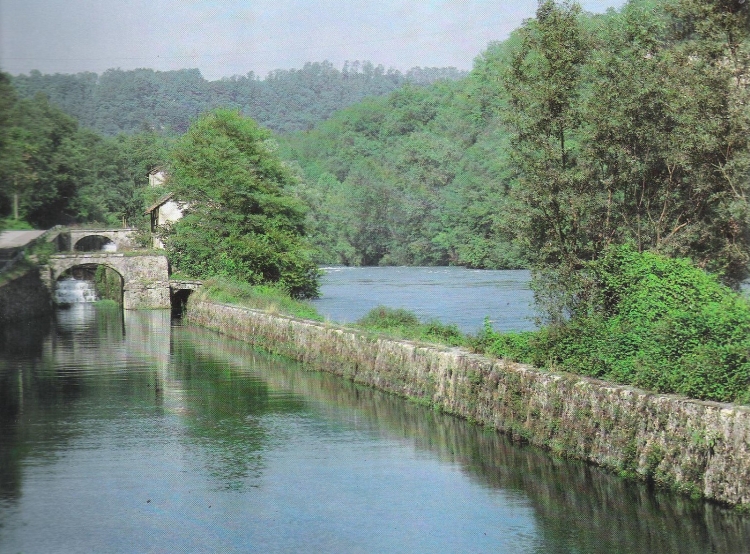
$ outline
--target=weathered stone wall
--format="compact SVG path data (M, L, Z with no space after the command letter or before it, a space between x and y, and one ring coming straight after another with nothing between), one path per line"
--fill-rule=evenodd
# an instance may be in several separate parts
M127 267L123 289L123 309L167 309L171 307L168 261L166 256L150 255L127 257Z
M40 316L51 312L52 304L50 293L40 278L38 270L32 270L18 277L0 285L0 323Z
M193 300L188 303L188 320L347 378L426 403L563 455L592 462L611 470L649 480L691 494L697 494L722 502L750 508L750 407L697 401L671 395L661 395L573 375L540 371L529 366L486 358L463 350L427 346L405 341L386 340L355 330L289 318L231 306Z

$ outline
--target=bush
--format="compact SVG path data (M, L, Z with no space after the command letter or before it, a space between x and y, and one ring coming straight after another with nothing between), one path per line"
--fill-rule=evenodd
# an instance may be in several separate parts
M496 331L492 328L489 318L485 318L484 326L477 336L470 339L469 344L473 350L496 357L518 362L532 364L540 367L545 365L546 360L539 355L543 350L539 348L540 338L544 335L539 331L511 332L501 333Z
M476 351L511 360L575 373L664 393L679 393L696 399L750 403L750 304L748 299L720 283L717 278L692 265L689 260L668 258L652 253L638 253L628 245L609 249L600 260L591 263L576 278L576 293L569 318L533 332L501 333L494 331L486 319L484 329L469 342Z
M610 249L600 261L591 263L586 273L592 284L593 293L577 309L569 321L548 329L544 340L538 341L537 347L549 352L553 361L563 369L661 392L682 394L695 398L720 401L750 401L750 306L746 298L719 283L716 277L708 274L684 259L672 259L652 253L639 253L627 246Z
M358 325L371 329L388 330L414 328L420 325L420 321L416 315L404 309L395 309L382 306L378 306L367 313L364 317L357 321Z
M414 340L419 340L452 346L459 346L467 344L467 339L455 325L447 325L435 320L423 323L415 314L403 309L396 309L383 306L378 306L367 313L364 317L357 321L357 325L366 329L384 333L399 338Z
M321 321L324 319L310 303L291 298L286 290L278 286L270 285L254 285L231 278L212 278L204 281L204 285L198 295L219 302L239 305L255 309L306 319Z

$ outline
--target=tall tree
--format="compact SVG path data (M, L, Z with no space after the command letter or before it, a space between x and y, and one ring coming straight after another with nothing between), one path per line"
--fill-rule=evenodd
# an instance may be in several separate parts
M511 130L512 161L518 170L519 177L513 192L518 208L509 222L524 250L528 253L540 278L546 279L545 287L539 288L537 299L540 303L549 304L540 294L555 290L554 282L566 282L591 254L589 235L591 219L596 212L589 176L579 161L582 124L581 85L584 65L588 59L590 48L589 38L580 20L581 9L577 4L566 1L559 4L551 0L540 1L535 20L528 20L519 32L520 44L513 57L504 81L510 98L505 113L505 122ZM550 311L553 318L561 316L564 305Z
M170 186L184 210L184 217L165 230L163 238L173 265L176 269L198 277L222 275L238 278L254 284L276 283L296 297L314 297L317 293L318 266L312 261L312 251L304 236L305 207L290 192L292 177L289 171L277 158L269 141L270 134L250 119L230 110L216 110L201 117L177 143L172 153Z
M580 7L567 1L561 4L547 0L540 3L535 20L529 21L521 30L521 46L513 58L507 76L506 85L510 95L506 121L512 130L511 144L515 162L521 170L516 194L528 211L519 222L523 229L520 235L528 250L534 253L537 262L544 265L564 264L574 268L585 258L588 245L582 230L588 206L580 204L589 181L578 163L580 134L582 125L580 94L583 67L588 57L589 47L585 31L579 20Z
M607 192L606 215L600 226L600 243L632 241L639 250L653 250L674 256L688 256L701 266L722 275L727 283L737 283L747 275L750 241L747 198L748 178L748 137L750 133L747 80L747 39L750 33L747 12L738 2L677 0L666 3L666 14L632 1L612 23L609 34L592 65L594 82L586 111L591 133L587 138L587 147L601 189Z

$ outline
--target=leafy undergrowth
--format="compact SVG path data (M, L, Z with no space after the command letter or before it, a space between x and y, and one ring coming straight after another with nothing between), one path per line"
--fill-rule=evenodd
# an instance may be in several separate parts
M305 319L320 321L324 319L310 303L293 299L283 289L268 285L259 285L255 286L241 281L224 278L211 278L203 281L203 287L195 293L199 298L203 297L221 303L233 304L274 313Z
M639 253L628 247L617 247L587 269L592 292L567 322L528 333L498 334L487 325L472 344L477 351L542 367L562 370L663 393L675 393L698 399L750 404L750 304L746 297L719 283L717 278L692 265L688 260L668 258L651 253Z
M403 309L395 309L382 306L378 306L356 322L357 327L380 333L392 338L422 341L450 346L468 346L468 338L454 325L446 325L435 320L422 323L415 314Z

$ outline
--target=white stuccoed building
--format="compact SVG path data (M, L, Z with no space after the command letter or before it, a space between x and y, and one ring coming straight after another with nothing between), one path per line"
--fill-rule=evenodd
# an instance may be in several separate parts
M151 216L151 230L154 234L159 226L179 220L183 215L182 211L177 202L173 200L173 193L167 193L145 211ZM164 187L168 180L168 176L161 167L157 167L150 170L148 178L150 187ZM163 244L155 235L153 238L153 246L156 248L164 248Z

